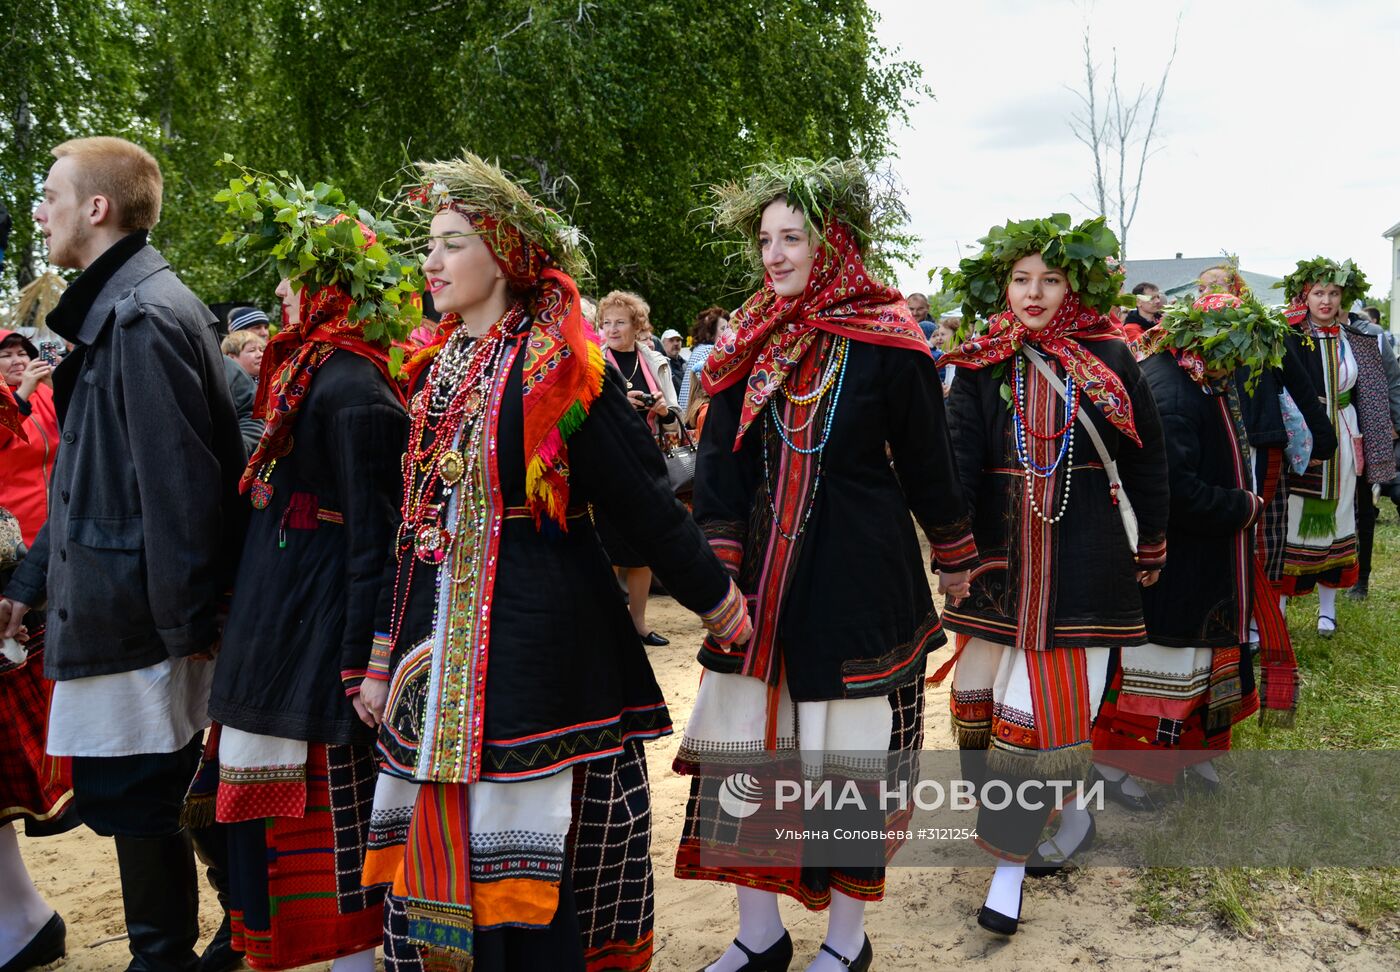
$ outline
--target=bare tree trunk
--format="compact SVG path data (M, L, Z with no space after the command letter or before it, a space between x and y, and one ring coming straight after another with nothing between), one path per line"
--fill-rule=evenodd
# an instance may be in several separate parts
M32 186L26 182L18 188L14 202L11 252L6 257L14 262L17 286L22 289L35 278L34 257L34 222L29 217L33 201ZM26 86L18 92L12 123L18 158L28 161L32 156L32 135L34 123L29 107L29 94Z
M1098 88L1098 71L1093 59L1090 29L1087 25L1083 36L1085 90L1075 92L1082 108L1070 116L1069 125L1076 138L1090 150L1094 165L1091 204L1075 195L1076 201L1100 215L1113 215L1123 259L1127 257L1129 232L1140 201L1147 158L1152 154L1167 81L1178 51L1181 19L1179 14L1172 49L1155 90L1150 97L1151 111L1143 127L1143 108L1150 103L1148 89L1144 84L1130 99L1125 97L1119 81L1117 53L1115 49L1107 90L1101 100Z

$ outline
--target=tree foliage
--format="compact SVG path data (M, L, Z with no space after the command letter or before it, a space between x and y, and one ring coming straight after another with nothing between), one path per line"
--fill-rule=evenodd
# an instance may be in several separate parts
M736 177L745 165L781 156L884 158L891 120L898 119L920 69L881 48L874 37L874 15L864 0L410 0L395 4L366 4L357 0L124 0L0 0L0 190L16 215L32 210L54 143L76 134L118 133L148 146L161 161L166 182L164 212L152 239L206 301L248 298L270 303L272 269L217 247L219 208L212 197L228 179L214 164L226 151L260 171L288 170L310 183L329 180L366 203L393 189L392 180L410 159L448 157L465 146L530 180L550 204L566 210L593 242L598 292L618 287L639 290L650 300L659 324L683 328L702 306L741 300L739 268L726 268L700 225L706 186ZM41 265L31 220L19 218L11 249L34 255L5 267L7 288Z

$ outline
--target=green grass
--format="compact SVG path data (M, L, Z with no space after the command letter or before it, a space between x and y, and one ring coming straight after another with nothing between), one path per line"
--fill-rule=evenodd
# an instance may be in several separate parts
M1400 533L1393 504L1384 500L1376 536L1369 599L1360 603L1339 595L1339 632L1328 640L1316 635L1316 596L1291 603L1288 620L1303 679L1296 725L1287 729L1263 728L1253 719L1235 727L1235 749L1298 750L1353 750L1400 749ZM1137 900L1146 918L1154 922L1197 926L1215 923L1248 937L1283 912L1302 907L1351 926L1382 941L1400 942L1400 866L1369 868L1150 868L1139 874ZM1383 811L1395 819L1395 808Z

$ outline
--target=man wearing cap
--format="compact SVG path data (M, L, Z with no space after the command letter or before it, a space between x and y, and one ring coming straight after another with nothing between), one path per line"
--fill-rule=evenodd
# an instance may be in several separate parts
M670 374L678 397L679 397L683 381L686 375L685 362L686 356L682 354L682 346L683 340L681 335L676 329L668 329L661 335L661 343L663 352L670 364Z
M259 334L265 342L269 337L269 318L263 311L255 307L246 305L235 307L229 311L227 322L229 333L246 330Z

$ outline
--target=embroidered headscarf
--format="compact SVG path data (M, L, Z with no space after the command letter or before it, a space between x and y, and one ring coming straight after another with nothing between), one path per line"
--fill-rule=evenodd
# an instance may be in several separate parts
M851 230L839 219L828 215L824 227L825 243L818 243L806 289L795 299L777 295L768 277L731 320L732 331L717 344L703 366L702 383L711 396L743 379L746 383L735 448L771 396L778 391L819 332L848 337L852 340L912 350L930 356L931 352L901 293L870 276Z
M1013 357L1023 345L1028 344L1057 359L1074 379L1077 387L1093 402L1103 416L1120 432L1141 446L1134 422L1132 403L1120 377L1097 356L1085 347L1085 342L1121 339L1119 327L1112 318L1084 306L1076 292L1069 291L1049 324L1039 332L1029 329L1010 309L994 315L987 331L964 342L941 358L940 362L974 370L994 365Z
M388 349L381 342L371 342L365 338L365 321L353 320L354 300L338 286L325 286L313 292L304 287L298 292L299 322L291 323L284 309L282 327L266 346L253 411L254 417L266 420L263 432L240 481L240 492L247 492L266 464L284 456L292 449L292 426L316 373L336 348L353 353L373 363L402 402L404 393L391 372ZM367 248L377 242L374 232L357 221ZM335 216L333 223L349 217Z
M526 501L538 525L545 516L566 530L570 491L567 440L581 426L604 384L604 358L590 326L582 315L577 285L570 271L587 270L578 246L580 236L559 214L540 205L498 168L468 152L460 160L417 164L429 181L409 192L409 202L432 214L447 208L460 214L478 231L513 291L524 296L525 309L532 319L522 367ZM413 356L408 369L410 381L434 358L461 321L456 314L444 314L436 338Z

